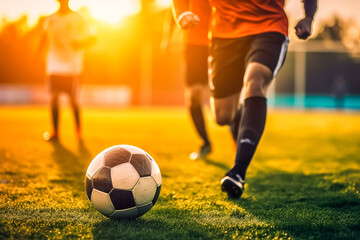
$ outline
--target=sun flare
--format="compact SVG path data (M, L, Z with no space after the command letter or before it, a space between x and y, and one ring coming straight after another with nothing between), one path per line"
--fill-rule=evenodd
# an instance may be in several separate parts
M96 0L74 0L69 2L71 9L77 10L82 7L87 7L90 13L95 19L109 23L114 24L118 23L124 18L131 15L137 14L141 9L141 5L140 0L104 0L100 1Z

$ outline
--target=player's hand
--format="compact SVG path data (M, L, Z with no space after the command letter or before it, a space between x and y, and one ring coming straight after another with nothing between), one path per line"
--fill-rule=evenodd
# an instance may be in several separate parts
M189 29L193 28L199 24L200 19L196 14L192 13L189 13L180 19L179 24L182 29Z
M296 33L299 39L303 39L305 40L311 35L311 31L312 19L308 17L305 17L305 18L299 21L295 27Z

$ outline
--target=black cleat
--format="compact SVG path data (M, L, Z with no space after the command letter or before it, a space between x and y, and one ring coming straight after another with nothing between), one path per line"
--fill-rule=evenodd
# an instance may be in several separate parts
M203 159L207 157L207 155L209 155L210 154L212 149L211 150L211 145L209 144L205 144L201 146L199 151L198 152L194 152L190 154L190 159L193 160Z
M239 174L235 174L230 172L228 172L225 177L221 180L221 189L222 191L227 193L229 198L233 199L237 199L240 198L244 190L244 186L245 182L241 177Z

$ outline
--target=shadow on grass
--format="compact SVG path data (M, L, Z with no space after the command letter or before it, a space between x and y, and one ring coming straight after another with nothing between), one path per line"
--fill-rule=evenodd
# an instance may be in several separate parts
M79 154L79 158L82 159L86 159L88 162L91 158L91 154L84 141L80 139L78 147Z
M259 173L256 178L248 179L248 185L244 198L233 201L238 205L259 219L271 224L278 230L283 231L295 239L360 239L360 201L359 192L360 188L358 184L359 180L360 170L349 169L336 174L313 174L307 175L299 173L287 173L283 172L273 173ZM337 180L339 176L357 177L348 182L353 182L352 184L339 182Z
M204 158L204 161L206 164L214 166L223 170L228 171L230 168L227 164L221 163L211 159L206 158L205 160Z
M140 217L142 218L131 220L114 220L106 219L95 224L92 230L93 238L96 239L138 239L136 240L145 239L147 240L154 239L211 239L206 231L204 231L200 225L192 221L184 221L184 219L189 217L184 211L171 209L170 214L174 217L169 218L169 213L158 213L156 217L154 214L147 216L147 218Z
M244 198L232 202L238 206L225 210L221 204L210 198L208 203L200 206L195 203L188 205L181 205L181 200L174 205L171 200L160 197L159 203L160 208L152 210L144 216L138 219L130 221L116 221L108 219L95 223L92 231L93 239L228 239L232 237L243 239L247 237L256 239L269 238L320 239L360 239L360 219L358 215L360 211L359 180L360 170L349 169L338 173L320 174L310 174L278 172L274 173L259 173L256 177L248 179L248 184ZM337 180L339 176L345 177L341 182Z
M86 163L90 161L91 157L91 155L84 141L79 141L78 146L78 150L79 154L77 155L72 152L65 147L62 143L58 142L51 142L52 148L53 146L53 151L52 156L55 161L66 170L77 168L84 168Z
M50 181L54 183L70 184L74 184L74 183L78 186L83 186L82 182L85 175L86 168L86 164L90 161L90 154L84 143L82 142L79 143L79 155L75 154L64 146L64 145L59 142L51 142L53 149L52 156L56 164L58 165L61 172L61 179L55 179Z

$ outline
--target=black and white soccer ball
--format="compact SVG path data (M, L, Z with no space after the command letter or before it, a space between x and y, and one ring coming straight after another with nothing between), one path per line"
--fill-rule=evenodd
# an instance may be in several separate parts
M161 175L159 167L153 158L143 150L137 147L128 145L117 145L104 150L95 157L90 164L87 170L85 178L85 189L88 198L95 208L102 214L111 218L136 218L146 213L153 207L159 196L161 188Z

